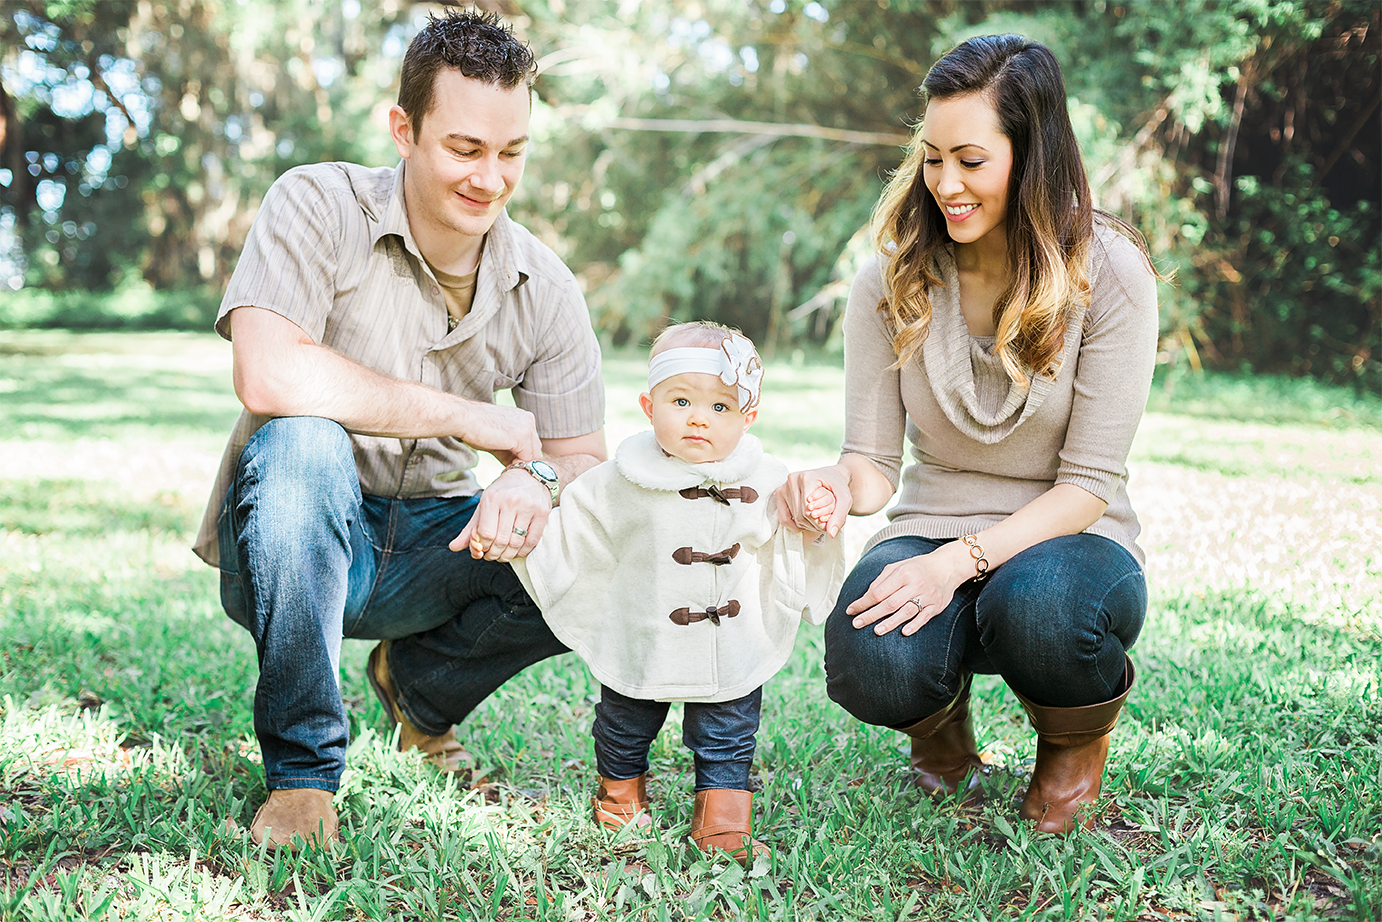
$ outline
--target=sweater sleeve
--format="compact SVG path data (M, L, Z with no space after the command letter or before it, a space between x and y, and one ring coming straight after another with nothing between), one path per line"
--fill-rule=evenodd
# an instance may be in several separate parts
M857 454L867 458L885 475L895 490L899 482L903 453L906 414L901 395L899 370L894 367L897 357L885 324L877 309L883 290L881 257L875 256L861 268L853 281L847 303L844 330L844 356L847 417L842 453Z
M1105 502L1112 501L1126 473L1126 460L1149 393L1159 332L1155 278L1138 248L1124 237L1111 231L1098 236L1094 246L1105 250L1103 263L1094 281L1073 384L1073 403L1055 482L1076 484Z

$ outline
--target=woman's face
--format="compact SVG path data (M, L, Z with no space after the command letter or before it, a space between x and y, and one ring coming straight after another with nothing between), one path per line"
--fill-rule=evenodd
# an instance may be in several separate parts
M960 244L974 243L995 232L1003 239L1007 212L1008 189L1013 157L1011 141L1000 131L998 113L987 95L977 93L931 101L925 111L922 132L924 182L944 214L951 239Z

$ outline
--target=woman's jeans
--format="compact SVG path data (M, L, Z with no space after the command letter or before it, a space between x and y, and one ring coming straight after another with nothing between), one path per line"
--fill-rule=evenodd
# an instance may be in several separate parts
M742 698L724 702L706 703L688 702L684 704L683 742L693 753L696 775L695 790L721 789L746 790L760 722L762 691L760 687ZM648 753L668 714L670 703L628 697L603 685L601 700L597 706L593 730L598 773L603 777L613 780L625 780L639 776L649 770Z
M243 451L219 523L222 604L230 617L251 631L261 667L254 703L255 729L262 751L268 788L337 789L343 769L349 729L337 679L342 637L392 639L387 660L404 714L424 734L439 735L460 721L497 687L526 666L567 649L549 630L508 563L479 560L446 547L467 524L479 497L398 499L361 495L349 437L337 423L317 417L274 418L257 431Z
M863 722L904 729L938 711L956 697L967 673L998 673L1013 690L1046 707L1079 707L1108 701L1124 691L1125 651L1135 643L1146 614L1147 596L1144 576L1133 555L1112 540L1088 533L1042 541L994 569L987 581L962 583L948 607L908 638L899 628L879 637L871 625L855 629L845 607L862 595L888 564L930 552L946 541L909 536L886 540L866 552L849 576L825 627L827 688L829 697Z

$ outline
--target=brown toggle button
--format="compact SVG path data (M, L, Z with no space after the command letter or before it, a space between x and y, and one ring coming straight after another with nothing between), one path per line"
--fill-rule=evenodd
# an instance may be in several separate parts
M715 565L722 565L729 564L741 549L741 545L737 543L731 547L711 554L693 550L691 547L682 547L675 550L671 555L673 560L679 564L687 565L702 562L708 562Z
M705 620L709 620L718 625L722 617L736 617L740 611L740 603L736 600L730 600L727 605L717 608L709 607L704 611L692 611L688 608L680 608L670 613L669 618L675 623L683 626Z
M749 487L723 489L712 485L708 488L687 488L677 492L685 499L712 498L725 505L729 505L731 499L738 499L741 503L752 504L758 499L757 491Z

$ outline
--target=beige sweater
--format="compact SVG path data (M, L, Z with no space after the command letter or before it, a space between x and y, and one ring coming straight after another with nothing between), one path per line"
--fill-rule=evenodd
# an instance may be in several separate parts
M1059 483L1076 484L1109 504L1103 516L1085 531L1108 537L1144 561L1136 540L1140 527L1128 499L1126 459L1149 393L1158 335L1155 279L1136 246L1114 231L1100 227L1092 249L1090 306L1075 310L1066 334L1062 365L1056 379L1034 378L1030 392L1013 384L992 350L993 338L970 336L961 312L956 269L949 250L941 252L940 267L944 285L930 291L934 314L922 351L901 370L889 367L897 360L885 318L876 308L884 291L882 255L875 257L858 272L851 289L845 321L845 361L848 416L842 451L868 457L901 490L887 525L867 545L904 535L951 539L990 527ZM911 462L902 471L903 435L910 444Z

